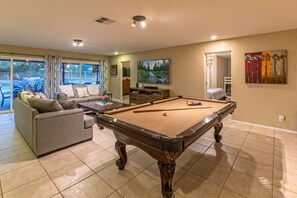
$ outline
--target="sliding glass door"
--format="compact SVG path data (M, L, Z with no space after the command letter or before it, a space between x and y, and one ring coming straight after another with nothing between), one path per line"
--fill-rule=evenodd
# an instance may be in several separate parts
M17 93L26 90L30 90L34 93L35 92L43 92L44 94L45 71L45 63L42 61L19 60L18 60L14 60L13 63L13 98L17 97Z
M11 111L13 110L13 101L17 96L19 92L26 90L30 90L34 93L35 92L44 92L45 72L45 64L43 61L29 60L23 60L11 58L9 59L0 59L0 112Z
M11 109L11 82L10 78L11 70L11 61L8 59L0 59L0 111L7 111Z

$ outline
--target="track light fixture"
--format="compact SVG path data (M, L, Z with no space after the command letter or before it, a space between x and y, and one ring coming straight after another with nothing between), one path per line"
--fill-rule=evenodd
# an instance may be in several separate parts
M83 45L83 41L79 39L74 39L73 42L73 46L78 47L82 47Z
M137 15L132 17L133 21L134 22L130 25L133 27L137 27L138 22L140 25L140 27L145 28L146 26L146 20L145 22L146 18L145 16Z

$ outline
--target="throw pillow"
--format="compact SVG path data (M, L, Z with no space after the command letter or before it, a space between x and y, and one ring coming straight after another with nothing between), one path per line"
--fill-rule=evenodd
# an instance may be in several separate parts
M22 91L20 94L20 99L26 103L28 104L28 103L27 99L30 98L32 98L34 96L31 92L27 91Z
M28 98L28 102L31 107L35 109L40 113L44 113L49 112L60 111L64 109L62 107L57 101L49 99L31 98Z
M64 110L74 109L77 108L77 105L75 101L60 100L58 100L58 103L62 106Z
M80 87L76 88L76 92L78 97L80 98L84 97L88 97L89 95L87 89L87 87L81 87L79 88Z
M48 99L47 98L44 93L40 92L37 94L41 97L40 98Z
M98 96L99 94L99 85L87 85L87 89L90 96Z
M36 92L35 91L34 97L37 98L41 98L39 94Z
M69 98L74 97L74 93L73 90L72 85L59 85L60 92L65 93Z

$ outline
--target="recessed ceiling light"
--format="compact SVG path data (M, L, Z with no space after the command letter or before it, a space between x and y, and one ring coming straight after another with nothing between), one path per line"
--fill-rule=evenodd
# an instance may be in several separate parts
M118 52L116 51L115 50L114 55L118 55Z
M215 40L219 37L216 35L212 35L211 38L211 40Z

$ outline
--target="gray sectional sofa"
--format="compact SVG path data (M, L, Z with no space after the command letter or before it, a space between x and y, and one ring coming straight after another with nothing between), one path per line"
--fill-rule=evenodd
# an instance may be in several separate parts
M87 116L85 116L82 109L76 109L56 111L54 112L40 113L35 109L30 106L20 99L16 98L14 102L14 109L15 123L16 127L20 132L30 147L37 157L61 148L80 142L92 139L93 135L93 130L94 118Z

